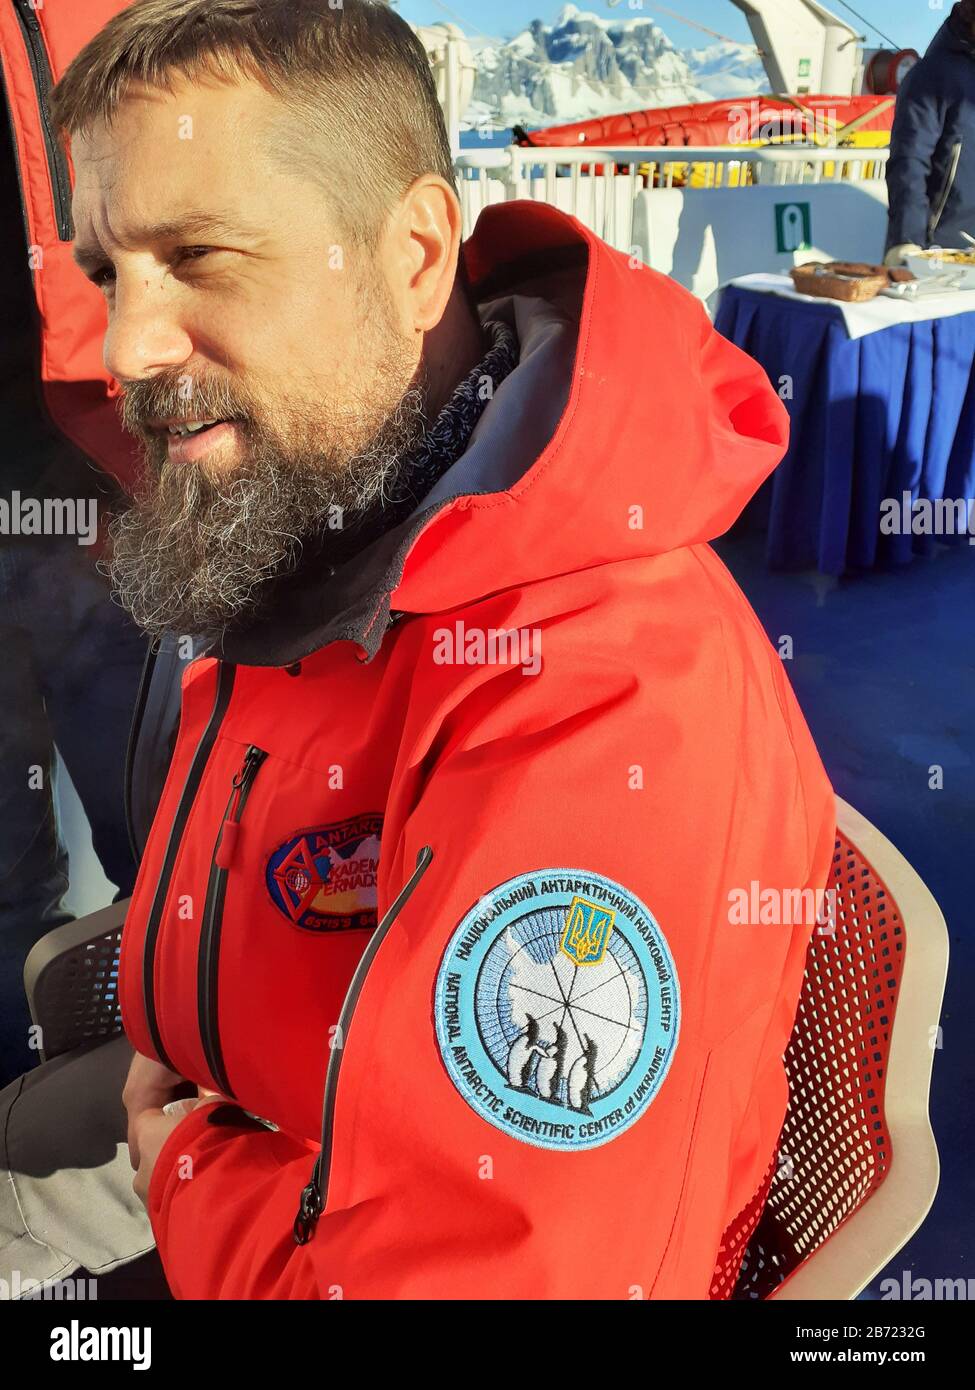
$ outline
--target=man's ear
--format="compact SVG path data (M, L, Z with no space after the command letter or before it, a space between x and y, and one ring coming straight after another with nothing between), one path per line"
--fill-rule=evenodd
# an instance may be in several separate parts
M390 263L391 281L395 286L406 326L414 332L426 332L436 327L443 315L454 285L462 233L462 215L456 193L444 179L435 174L425 174L416 180L404 196L391 228Z

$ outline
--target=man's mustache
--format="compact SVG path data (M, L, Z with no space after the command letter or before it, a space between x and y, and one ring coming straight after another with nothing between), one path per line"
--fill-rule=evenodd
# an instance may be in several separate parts
M153 422L161 420L180 422L206 419L223 420L246 420L251 412L249 403L243 400L232 384L224 379L202 378L180 373L176 375L160 376L129 382L121 382L122 391L118 399L118 408L122 426L131 433L146 438L159 437Z

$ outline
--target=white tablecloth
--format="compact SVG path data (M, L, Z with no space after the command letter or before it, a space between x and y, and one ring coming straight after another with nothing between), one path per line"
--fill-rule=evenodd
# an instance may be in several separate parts
M842 313L850 338L857 338L899 323L921 321L975 311L975 290L956 290L927 296L915 302L882 295L862 303L852 303L796 293L791 277L787 275L759 273L738 277L727 283L741 288L779 295L806 303L833 305Z

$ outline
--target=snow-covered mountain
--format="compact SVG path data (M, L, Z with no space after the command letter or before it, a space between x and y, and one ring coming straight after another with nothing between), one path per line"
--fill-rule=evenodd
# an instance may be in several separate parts
M705 90L710 98L718 100L755 95L768 90L768 79L755 46L722 41L703 48L683 50L682 54L697 85Z
M566 3L551 27L536 19L510 41L468 37L478 65L473 97L464 124L470 127L524 125L534 127L575 121L614 112L756 93L763 87L764 72L753 48L724 42L697 50L679 51L659 26L647 17L608 19Z

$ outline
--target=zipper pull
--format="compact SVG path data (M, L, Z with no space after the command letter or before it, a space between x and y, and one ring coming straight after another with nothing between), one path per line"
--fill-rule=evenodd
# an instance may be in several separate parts
M20 0L19 5L24 19L28 26L33 30L39 32L41 27L39 19L29 0Z
M233 779L231 795L214 858L217 867L229 871L235 856L240 827L240 814L254 776L267 755L263 750L249 746L242 767Z
M315 1163L310 1181L301 1192L299 1211L292 1226L295 1243L301 1245L307 1244L313 1234L322 1209L321 1197L318 1183L321 1161L320 1155Z

